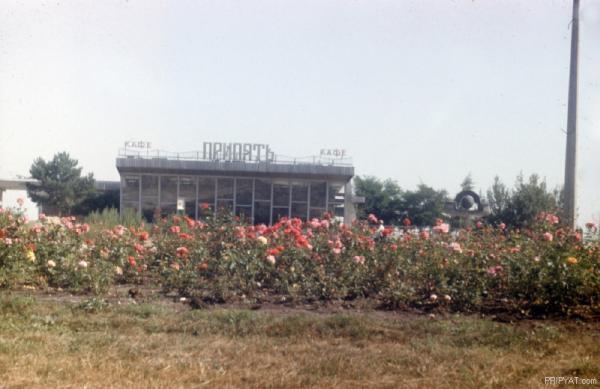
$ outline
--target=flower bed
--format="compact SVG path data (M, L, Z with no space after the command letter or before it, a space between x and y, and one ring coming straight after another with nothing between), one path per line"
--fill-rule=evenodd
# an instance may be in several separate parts
M175 291L183 296L198 296L207 301L308 301L368 298L387 308L445 309L467 311L506 310L526 314L597 315L600 311L600 248L595 225L589 224L585 233L563 230L554 215L541 215L537 224L530 229L519 231L478 223L474 228L450 233L442 220L430 231L414 231L408 226L398 232L380 225L374 215L349 227L325 217L304 223L298 219L285 219L272 226L252 226L224 214L208 214L201 222L176 215L153 225L106 228L77 223L73 217L43 219L36 223L29 223L17 212L2 209L0 213L0 288L50 287L100 294L116 283L158 284L164 291Z

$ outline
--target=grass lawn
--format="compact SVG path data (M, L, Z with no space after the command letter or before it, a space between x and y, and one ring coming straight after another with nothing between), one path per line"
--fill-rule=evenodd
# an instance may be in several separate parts
M141 387L145 388L210 387L453 387L543 387L545 376L573 376L600 379L600 323L541 321L524 321L512 324L495 322L487 318L453 315L433 318L406 313L370 312L313 312L290 309L262 309L257 311L232 308L213 308L205 310L192 310L186 305L158 299L135 305L131 299L123 299L121 304L93 299L77 301L3 292L0 296L0 387Z

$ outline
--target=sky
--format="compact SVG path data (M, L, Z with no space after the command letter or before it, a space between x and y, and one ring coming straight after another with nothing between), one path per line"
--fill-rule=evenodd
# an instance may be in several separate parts
M203 141L267 143L277 154L300 157L318 154L321 148L344 148L352 158L356 174L392 178L405 190L423 183L455 194L466 175L470 173L478 189L485 193L496 174L511 187L518 175L540 174L552 189L563 183L572 2L555 0L492 0L238 1L183 1L132 0L28 1L3 0L0 9L0 179L26 175L35 157L50 158L58 151L67 151L98 179L117 180L115 157L126 140L145 140L161 150L182 152L201 149ZM578 222L600 219L600 42L600 0L581 0L579 86Z

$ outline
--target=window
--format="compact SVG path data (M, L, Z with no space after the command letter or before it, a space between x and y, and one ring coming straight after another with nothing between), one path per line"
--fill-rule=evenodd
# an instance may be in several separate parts
M217 178L217 199L228 199L233 200L234 196L234 178Z
M326 188L327 184L324 182L320 183L312 183L310 189L310 206L313 207L325 208L326 204Z
M267 224L267 225L271 223L270 216L271 209L270 202L262 201L255 201L254 206L254 224Z
M136 176L125 176L122 180L122 199L124 203L127 202L127 203L132 202L139 203L139 198L140 190L139 186L140 182L140 178Z
M301 219L306 220L308 212L308 191L309 187L308 184L292 184L292 200L291 217L296 217Z
M309 219L316 218L322 218L326 210L325 207L326 203L327 191L327 182L319 182L317 183L310 183L310 202Z
M141 178L141 184L142 188L141 197L141 211L142 215L146 220L153 221L155 213L159 207L158 200L158 176L142 175Z
M308 185L304 184L294 184L292 187L292 202L301 202L306 203L308 200Z
M184 200L184 209L186 215L192 218L196 217L196 177L179 177L179 192L178 199Z
M199 218L209 213L205 208L207 204L210 209L214 210L215 202L215 179L207 177L199 177L198 182L198 199L197 199L199 208L198 213Z
M253 180L251 179L236 179L236 195L235 199L236 203L236 206L241 205L246 205L251 206L252 202L252 198Z
M289 207L273 207L273 218L272 222L274 223L278 221L282 218L285 217L289 217Z
M178 176L161 176L160 183L160 206L162 215L168 215L176 213L177 190Z
M271 200L271 182L269 181L260 179L256 179L255 182L255 200L266 200L270 202Z
M344 185L339 183L329 183L329 193L328 206L327 208L334 216L343 217L344 209Z
M290 188L288 184L278 184L273 183L273 206L282 206L289 207L290 197Z
M139 212L140 190L140 176L124 176L122 179L122 200L121 209L124 211L128 209L134 210L136 214Z

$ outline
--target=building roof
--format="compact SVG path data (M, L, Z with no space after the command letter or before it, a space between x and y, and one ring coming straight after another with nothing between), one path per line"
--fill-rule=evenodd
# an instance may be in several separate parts
M144 173L153 172L167 174L219 175L234 176L271 177L317 179L331 179L343 181L349 181L354 176L354 166L344 161L314 159L277 159L269 161L240 161L202 160L192 153L173 154L156 156L151 154L147 155L138 153L131 155L120 155L116 161L117 170L121 173Z
M29 183L36 184L40 181L32 178L18 178L16 179L0 179L0 190L27 190L26 184ZM96 189L103 190L119 190L120 186L120 181L110 181L96 180L95 185Z

